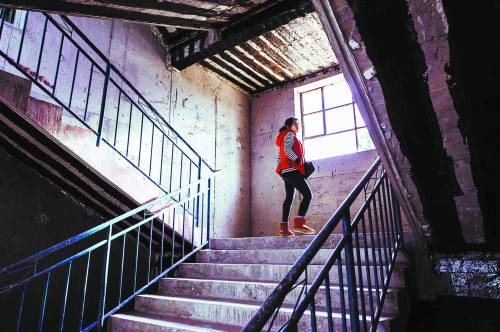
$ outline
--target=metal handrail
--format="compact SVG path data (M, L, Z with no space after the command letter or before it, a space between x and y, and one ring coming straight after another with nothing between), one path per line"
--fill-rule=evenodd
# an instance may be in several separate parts
M104 143L145 178L165 193L171 192L177 185L182 186L189 171L189 182L193 171L198 180L202 175L202 168L210 172L215 172L214 168L172 127L160 113L90 40L68 17L45 13L37 13L37 21L44 26L40 34L39 51L34 59L30 53L30 59L37 63L36 70L30 70L22 61L28 48L23 46L28 42L25 37L27 31L33 24L32 11L27 11L19 40L14 42L19 44L16 56L0 48L0 56L20 72L42 91L76 119L91 133L97 137L96 144ZM73 75L68 77L70 85L69 102L66 95L62 96L57 87L61 80L61 60L65 55ZM89 92L93 89L98 91L96 98L100 98L100 110L96 115L98 119L97 128L88 116L89 103L96 101L94 95ZM58 52L55 57L53 51L44 46L49 33L55 38L60 38ZM86 95L77 100L74 91L76 81L80 81L87 90ZM41 68L42 58L46 66L48 61L55 71L50 78L43 77ZM0 6L0 39L4 35L5 13ZM133 115L139 117L140 127L131 131ZM106 133L104 129L105 112L111 125ZM178 157L176 170L172 169L173 159ZM74 109L77 102L81 105L80 113ZM148 151L143 147L149 144ZM74 53L68 57L69 50ZM172 178L177 177L174 184ZM72 32L68 33L68 27ZM120 113L123 119L119 119ZM124 128L128 125L128 131ZM118 96L111 94L115 92ZM135 157L130 154L135 153ZM167 173L170 178L166 178Z
M42 303L43 309L47 302L48 284L53 274L67 265L68 269L66 284L70 284L70 273L73 263L82 258L88 257L85 280L89 278L90 255L101 248L105 250L103 263L102 288L99 299L99 316L91 323L85 326L82 318L80 322L80 331L89 331L95 328L102 329L105 319L122 308L134 298L173 270L180 264L190 258L209 243L211 237L210 216L211 212L210 203L211 190L214 173L189 185L160 197L119 216L28 257L6 267L0 270L0 279L17 272L31 263L34 272L0 290L0 299L16 290L20 290L19 314L17 323L18 331L20 326L27 286L37 280L46 278ZM123 265L125 253L125 244L126 236L137 234L136 245L139 249L139 235L142 226L149 225L149 253L148 260L150 264L152 255L151 244L153 222L160 218L162 233L160 260L157 276L150 278L150 266L147 271L147 282L136 290L135 280L133 293L124 299L120 299L118 305L106 310L108 275L108 271L110 267L110 250L112 241L123 239L123 250L121 255L122 267L120 280L123 280ZM199 228L201 228L199 244L187 253L184 252L184 247L177 250L182 252L180 259L174 259L175 253L174 238L172 238L171 263L167 266L163 265L164 248L163 243L165 236L165 215L169 210L174 212L172 232L175 238L175 209L181 209L183 217L182 224L183 234L185 226L186 206L189 202L199 202L201 198L202 214L196 214L201 219L191 220L192 234L194 240L195 221L200 223ZM72 245L80 243L100 231L107 231L106 239L98 240L93 244L75 253L69 253L67 257L41 269L37 269L42 259L52 254L62 252ZM114 226L130 217L143 213L144 219L126 228L113 233ZM85 283L82 316L85 309L85 298L87 291L87 283ZM63 314L67 305L67 288L63 306ZM182 199L173 201L182 192L187 193ZM134 281L137 277L137 267L138 251L136 251L136 267ZM44 310L40 320L43 326L44 316ZM120 295L122 291L122 285L120 281ZM64 316L61 321L64 325Z
M109 60L72 21L65 15L61 15L61 17L72 29L78 33L78 34L92 49L95 52L108 63L109 63L111 70L115 72L120 78L124 82L125 82L130 89L141 98L141 99L154 113L161 121L164 124L191 150L198 157L200 157L204 164L213 172L216 170L210 166L206 160L202 158L198 152L181 136L151 104L147 99L142 96L142 95L132 83L125 77L122 72L115 67Z
M390 228L393 234L387 236L387 242L383 234L384 244L392 244L389 239L394 239L394 246L390 262L387 258L384 262L388 265L383 267L383 259L379 257L380 269L386 271L382 286L382 294L378 299L376 312L371 314L372 323L371 330L375 331L380 314L399 246L402 242L399 209L394 196L388 194L389 186L387 175L383 170L381 177L377 177L372 191L367 196L351 223L349 209L365 187L366 188L381 164L380 158L377 158L323 227L300 256L242 331L246 332L261 331L267 324L270 331L286 296L299 284L303 284L304 290L299 297L289 320L281 327L280 331L293 331L308 307L310 307L311 329L316 331L316 321L314 299L317 292L323 282L327 288L329 293L330 286L329 275L332 266L337 262L342 291L341 300L344 301L341 262L341 252L345 251L346 274L349 303L351 331L360 331L359 316L359 310L357 302L355 264L358 269L358 276L361 272L360 259L358 226L361 221L364 230L364 215L368 210L370 221L370 230L372 230L372 218L371 214L372 204L376 204L376 196L381 203L383 195L384 208L387 208L386 195L392 197L394 207L391 214L395 226ZM343 235L330 255L310 286L307 279L307 268L312 260L323 246L329 237L341 221L342 223ZM333 331L331 300L327 294L328 309L328 330ZM342 317L344 332L347 328L345 304L342 302ZM367 329L365 304L363 300L361 313L365 329ZM354 263L353 248L358 255L358 263ZM378 272L376 278L376 291L379 296ZM370 231L372 246L375 244L374 233ZM299 278L305 274L305 280L298 282ZM373 307L372 298L370 293L370 306ZM368 271L370 291L372 287ZM388 213L386 209L384 216L388 219ZM392 221L387 220L381 221L386 224ZM378 245L382 242L378 236ZM364 284L360 281L360 288ZM389 232L389 225L386 232ZM364 241L366 240L366 230Z
M0 269L0 276L10 272L11 272L28 263L39 260L44 257L57 251L65 248L72 244L82 240L104 229L114 225L124 220L141 212L146 211L155 206L161 203L163 203L175 198L175 196L190 189L195 187L204 182L215 177L215 173L212 175L197 181L185 187L164 195L121 215L109 220L90 229L52 246L14 263L6 267ZM1 289L0 295L4 292ZM178 206L179 202L176 203Z

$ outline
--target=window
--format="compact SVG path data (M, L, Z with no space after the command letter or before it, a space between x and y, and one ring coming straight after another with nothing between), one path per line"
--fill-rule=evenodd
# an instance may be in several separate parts
M0 8L0 24L2 24L3 19L5 23L9 23L16 27L21 28L24 26L24 23L26 19L26 14L27 12L23 10L19 10L8 8Z
M298 109L302 124L302 129L306 158L308 160L315 160L373 149L374 146L363 119L354 101L349 87L343 75L339 74L333 77L301 87L296 90L296 96L299 100Z

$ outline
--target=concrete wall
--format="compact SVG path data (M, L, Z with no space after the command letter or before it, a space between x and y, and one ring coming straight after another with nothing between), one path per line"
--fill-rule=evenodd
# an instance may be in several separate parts
M251 129L252 196L251 205L251 236L276 235L278 231L282 212L282 204L285 194L283 180L275 173L277 149L275 141L279 129L287 117L294 116L295 112L294 88L339 73L335 69L315 77L285 85L252 98ZM312 227L320 229L356 183L366 171L377 156L376 149L362 152L314 161L317 170L308 181L313 193L313 199L308 215ZM295 216L301 195L297 193L292 210L291 219ZM357 202L352 210L355 211L360 202Z
M214 236L243 236L249 234L250 181L246 174L249 163L249 130L248 125L249 97L228 82L196 65L178 73L166 64L167 53L148 26L115 21L76 17L72 19L97 46L159 112L202 156L213 168L220 169L215 183L214 222ZM98 150L95 146L95 136L65 110L60 117L57 128L45 128L92 165L140 202L145 201L161 193L134 170L103 144ZM38 54L43 16L35 13L30 16L21 63L30 69L37 68L34 59ZM56 92L64 101L68 98L76 55L76 50L65 44ZM45 42L44 57L41 63L40 76L46 78L50 86L55 73L55 61L50 60L56 56L60 38L50 27ZM81 116L84 112L88 82L88 74L81 74L91 66L80 59L72 110ZM94 78L95 82L91 87L88 123L95 125L99 116L102 79ZM20 29L6 25L0 47L14 58L20 36ZM104 138L114 135L114 120L119 97L110 93L104 120ZM48 108L45 103L30 102L30 113L36 118L43 118ZM35 86L30 94L33 98L55 103ZM140 129L140 116L132 120L132 135L138 136ZM117 130L127 126L128 114L121 112ZM0 60L0 69L16 73L15 69ZM142 151L149 151L152 144L146 141ZM131 143L131 147L138 145L138 140ZM84 47L91 54L95 54L89 48ZM161 150L156 148L154 153L159 154Z

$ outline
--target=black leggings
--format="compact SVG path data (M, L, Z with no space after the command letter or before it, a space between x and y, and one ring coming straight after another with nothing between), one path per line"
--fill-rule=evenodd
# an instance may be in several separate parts
M294 198L295 190L296 189L300 192L303 198L300 204L298 214L300 216L305 217L311 201L312 199L312 193L306 180L304 176L298 171L292 171L281 174L285 184L286 197L283 203L283 216L282 221L288 221L289 216L292 203Z

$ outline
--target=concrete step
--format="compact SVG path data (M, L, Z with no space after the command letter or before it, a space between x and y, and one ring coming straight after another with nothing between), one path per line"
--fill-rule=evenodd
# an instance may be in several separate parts
M167 322L173 318L178 319L193 319L204 322L217 322L231 326L245 326L259 308L260 305L230 302L221 300L212 300L184 297L175 297L159 295L141 295L136 298L135 307L135 311L145 314L163 316ZM274 332L287 322L294 308L282 308L277 316L272 329ZM326 311L316 310L317 331L327 331L327 315ZM298 331L310 331L310 315L307 310L299 323ZM379 331L390 331L392 317L383 316L380 320ZM341 331L342 329L340 313L333 313L334 331ZM145 331L164 331L159 329L148 329ZM347 315L347 324L349 330L349 316ZM367 323L369 329L370 323L369 317Z
M116 314L111 317L108 324L108 330L114 332L153 332L157 331L166 332L238 332L242 327L237 327L209 322L199 321L188 319L183 319L171 317L167 320L164 316L146 314L134 311L128 314Z
M245 281L254 282L280 282L292 267L290 264L223 264L201 263L184 263L179 265L175 276L181 278L191 278L195 277L200 279ZM400 266L396 265L391 277L390 286L393 288L403 288L405 284L404 279L404 269ZM311 282L323 266L319 265L310 265L308 268L308 278ZM338 277L337 268L335 265L330 272L330 281L332 285L338 284ZM362 266L363 285L367 285L367 266ZM372 284L374 286L374 266L369 267ZM343 265L344 285L346 281L345 274L345 266ZM380 279L380 271L379 273L379 281Z
M301 256L305 249L296 249L280 250L267 249L263 250L201 250L196 256L197 263L228 263L251 264L294 264L297 259ZM332 253L334 249L320 249L310 264L324 264ZM379 256L379 249L375 249L375 257L378 263L382 256L382 262L385 262L385 252L389 255L389 249L382 249ZM398 254L396 261L399 264L407 264L407 257L401 250ZM360 248L360 256L362 264L366 264L365 248ZM373 265L374 263L372 249L368 247L368 261ZM357 262L357 254L355 249L354 254L355 262ZM344 251L342 251L342 259L345 259Z
M287 237L272 236L266 237L254 237L232 238L226 238L212 239L210 245L210 249L219 250L248 250L271 249L304 249L314 239L315 235L299 235L301 236ZM342 237L342 234L331 234L322 247L325 249L331 249L335 247ZM369 235L366 244L361 235L359 238L360 246L371 245L371 241ZM382 243L382 235L380 235L380 242ZM379 242L375 237L375 243Z
M165 278L160 281L159 289L161 294L171 296L189 297L196 294L196 297L208 299L223 299L227 301L236 301L251 303L262 304L275 288L278 283L249 282L177 278ZM389 289L384 303L383 310L383 315L397 315L400 304L406 295L404 289ZM330 290L332 307L340 312L340 287L331 285ZM321 287L316 294L315 299L317 308L326 310L326 296L325 287ZM284 305L289 306L295 305L301 291L301 287L297 287L285 298ZM363 296L366 314L371 312L369 303L370 299L368 288L363 288ZM358 307L361 312L361 292L358 287ZM372 291L372 300L375 306L376 296L376 292L374 288ZM348 303L347 294L347 288L344 288L345 303Z

